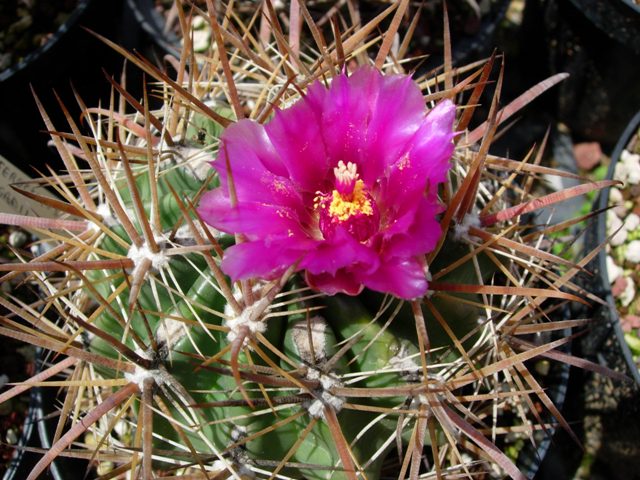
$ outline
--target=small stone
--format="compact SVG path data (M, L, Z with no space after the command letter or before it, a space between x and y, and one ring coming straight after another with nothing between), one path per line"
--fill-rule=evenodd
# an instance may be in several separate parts
M636 315L628 314L623 317L621 321L623 329L626 331L631 331L631 330L640 328L640 316Z
M640 162L640 155L638 154L633 153L628 150L624 149L621 154L620 156L620 160L624 163L629 163Z
M192 29L197 30L205 28L207 24L206 20L201 16L199 15L195 15L197 16L194 16L191 23L192 27Z
M624 149L620 157L619 163L616 167L621 164L624 165L624 170L626 170L626 180L629 184L636 185L640 183L640 155L631 153Z
M624 227L627 231L632 232L637 229L640 225L640 216L635 213L630 213L626 218L624 221Z
M19 439L17 430L14 428L9 428L6 433L6 442L11 445L13 445L17 444Z
M525 3L524 0L515 0L510 2L507 11L505 15L508 20L513 24L518 26L522 24Z
M628 279L624 290L619 297L620 302L623 307L628 307L633 301L635 297L636 291L634 282L630 279Z
M627 245L625 257L628 261L635 263L640 263L640 240L633 240Z
M622 219L626 217L627 213L627 209L625 205L621 203L613 207L613 211L618 217Z
M627 177L627 171L626 167L622 162L618 162L618 164L616 164L613 177L616 180L626 183Z
M608 211L606 219L607 221L607 234L609 235L613 233L619 229L622 225L622 221L613 211Z
M21 15L18 20L10 25L8 28L8 32L15 35L25 31L32 25L33 21L33 17L29 14Z
M546 360L541 360L543 361L539 361L534 364L534 368L537 373L543 376L547 376L549 374L550 368L551 367L550 362Z
M93 447L97 446L97 442L94 435L89 432L85 434L84 439L84 443L89 447Z
M583 143L575 144L573 148L577 166L581 169L587 171L591 170L599 164L602 156L602 151L599 142L585 142Z
M619 276L615 281L612 286L612 295L616 298L620 298L623 293L627 287L628 282L627 278L623 277L624 276Z
M22 230L15 230L10 233L8 241L11 246L15 248L21 248L27 243L28 239L28 234Z
M43 241L45 242L40 242L32 244L30 248L31 253L35 256L39 256L43 255L54 248L55 248L56 244L51 241Z
M623 244L626 240L627 236L627 230L623 227L623 222L615 213L610 211L607 216L607 222L608 226L607 231L609 235L613 235L610 242L614 246L619 246Z
M609 191L609 204L612 205L620 204L624 202L624 198L622 193L619 188L612 187Z
M211 31L204 29L206 30L193 30L193 47L194 51L200 53L206 51L210 47L211 43Z
M608 255L606 258L606 262L609 281L612 285L623 273L622 268L617 265L611 256Z

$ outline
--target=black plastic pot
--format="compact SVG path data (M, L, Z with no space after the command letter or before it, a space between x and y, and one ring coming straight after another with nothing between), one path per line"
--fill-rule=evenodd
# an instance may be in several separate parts
M47 62L46 57L55 53L60 48L61 42L64 42L64 37L79 23L94 0L78 0L78 4L68 18L51 37L45 44L28 54L16 64L0 72L0 83L7 81L24 71L32 68L43 60Z
M127 15L132 16L134 21L138 24L143 34L147 37L148 41L141 41L147 48L142 52L147 56L170 54L175 56L179 56L180 48L180 39L171 31L165 28L165 20L161 14L155 7L155 2L152 0L126 0L128 10ZM155 46L155 51L149 51L150 46Z
M22 447L47 450L51 448L52 426L55 430L55 424L51 426L52 420L47 420L48 408L52 405L46 395L40 387L31 389L31 401L22 436L19 442L15 456L1 480L22 480L27 477L42 455L34 450L26 450ZM84 468L77 469L78 463L72 467L69 459L62 458L53 462L42 477L54 480L68 480L81 479L85 472Z
M542 430L538 431L533 434L536 443L535 447L528 441L519 453L516 464L522 473L528 478L535 478L548 456L552 456L554 446L552 438L554 433L558 427L554 426L557 420L544 408L543 418L544 422L551 426L546 431ZM564 408L570 381L571 369L569 365L561 362L540 360L534 360L528 369L533 372L541 386L545 388L545 392L558 410L562 411ZM567 337L572 333L567 329L548 338L540 339L548 342ZM571 344L567 344L560 350L564 353L571 354ZM568 309L563 309L561 319L569 318ZM543 374L536 370L546 370Z
M29 408L22 436L19 443L19 447L32 448L28 450L17 448L15 457L4 476L1 480L22 480L27 477L33 468L43 455L39 452L50 450L52 444L52 440L59 416L56 407L56 389L37 387L31 389ZM50 465L42 476L43 479L62 480L71 480L87 478L87 461L60 456ZM37 371L43 370L44 353L41 349L37 349L36 367Z
M589 376L585 385L585 410L589 416L597 419L601 425L601 442L592 470L594 476L600 475L612 480L616 479L623 480L640 478L640 385L640 374L625 340L610 286L606 264L606 252L601 250L592 266L596 278L598 295L607 302L606 306L597 308L592 314L598 322L580 344L583 352L594 360L627 375L631 381L625 384L607 382L602 378ZM615 168L623 150L640 128L640 110L624 130L611 155L611 164L608 171L608 178L613 178ZM587 238L587 245L594 247L606 240L606 216L601 214L596 221ZM607 207L609 200L609 189L602 191L593 208L601 209ZM612 386L612 391L606 390Z
M44 172L46 163L58 170L62 169L58 154L46 146L49 136L41 132L45 127L33 98L30 87L34 88L57 129L68 132L69 128L52 91L57 92L76 120L78 119L78 106L72 91L71 83L88 106L95 106L100 102L108 104L110 86L104 77L103 70L118 76L124 62L120 55L86 31L83 27L90 29L128 48L135 48L131 32L122 23L123 0L79 0L76 9L48 43L26 57L22 62L0 74L0 154L10 159L26 173L33 174L33 167ZM129 77L130 84L135 85L137 81L134 69L129 69L135 74Z
M36 405L35 412L37 431L37 441L39 446L44 450L49 450L52 445L52 441L56 427L59 418L58 411L55 406L56 402L55 391L51 389L36 388L35 391L38 401ZM48 468L48 474L50 479L57 480L80 480L84 478L91 478L91 476L87 476L88 468L88 462L82 459L68 458L60 455Z
M468 3L463 0L446 1L448 10L453 65L459 67L489 56L494 49L500 49L495 40L496 34L510 4L510 0L491 0L487 2L482 2L483 10L480 16L476 16L471 10ZM423 3L420 19L417 24L407 56L429 55L427 59L420 63L420 72L425 72L442 67L444 58L443 15L442 0ZM406 27L413 18L412 14L406 20ZM385 8L389 5L383 4Z
M39 404L39 399L35 389L31 391L29 406L20 438L16 446L13 457L4 474L1 480L21 480L26 477L35 461L32 454L26 451L24 447L32 446L34 436L37 413L36 409Z
M479 19L476 27L467 31L463 31L458 37L452 37L452 59L455 66L461 66L489 55L494 49L500 47L494 42L494 37L499 26L504 18L510 3L508 0L494 0L489 3L488 11L482 15ZM450 10L452 2L450 1L446 3ZM450 29L454 28L454 25L450 25Z
M612 331L620 345L620 352L628 369L627 373L640 386L640 374L632 357L629 349L624 339L624 335L620 325L614 298L611 291L606 262L606 253L604 249L599 252L592 266L597 287L595 291L599 293L599 297L606 301L609 311L608 315ZM623 151L640 128L640 110L632 119L621 136L611 156L611 163L606 177L611 180L614 176L615 168ZM599 215L595 220L591 230L587 231L587 251L604 242L607 238L606 215ZM609 201L609 187L601 191L594 204L593 210L601 210L608 207Z
M42 123L34 113L35 106L29 91L29 84L33 84L36 89L41 90L41 86L52 84L56 77L68 69L73 48L70 43L76 38L79 25L84 22L91 10L94 0L79 0L78 4L67 20L63 23L46 44L25 56L20 62L0 73L0 97L3 107L0 117L0 151L5 157L13 159L16 165L33 165L41 168L43 164L38 157L47 154L45 147L33 148L39 143L44 144L47 138L40 134L40 143L35 136L42 127Z
M640 54L640 5L636 4L633 0L571 0L574 6L605 34L619 43L627 46L637 54Z
M575 141L599 141L605 151L611 151L620 134L640 104L640 8L630 0L527 0L522 29L520 57L516 61L520 63L522 74L534 82L560 72L566 72L571 75L556 88L554 94L543 108L557 111L556 119L567 125Z
M589 459L591 479L626 480L640 479L640 375L624 338L609 281L606 265L606 253L603 248L586 269L594 275L583 275L579 280L584 287L606 302L605 306L595 304L589 309L575 309L572 318L592 318L593 323L584 334L573 343L576 355L626 375L629 380L625 382L610 379L604 376L576 368L572 368L566 407L563 412L567 420L593 457ZM538 478L542 480L573 478L578 467L585 461L582 451L562 429L554 436L552 449L542 465ZM606 241L606 215L600 214L587 229L585 243L585 254ZM612 153L608 178L612 178L616 165L621 153L640 126L640 111L635 116L624 131ZM593 204L594 210L608 207L609 191L604 189Z

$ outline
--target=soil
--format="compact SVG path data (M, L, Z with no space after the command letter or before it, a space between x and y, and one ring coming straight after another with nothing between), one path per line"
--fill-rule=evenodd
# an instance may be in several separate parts
M46 44L53 35L66 20L78 4L78 0L1 0L0 5L0 53L0 72L18 64L25 56Z

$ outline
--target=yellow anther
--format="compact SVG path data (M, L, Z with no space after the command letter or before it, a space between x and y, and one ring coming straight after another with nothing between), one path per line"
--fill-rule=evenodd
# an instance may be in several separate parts
M364 188L364 184L362 180L358 179L355 183L354 189L349 199L345 199L337 190L333 190L331 202L329 206L329 215L339 221L346 221L352 216L357 214L368 215L373 215L373 210L371 201L365 193Z

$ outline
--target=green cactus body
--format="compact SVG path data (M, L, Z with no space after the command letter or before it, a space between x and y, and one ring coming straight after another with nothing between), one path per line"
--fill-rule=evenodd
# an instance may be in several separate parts
M327 309L327 316L339 339L345 342L353 338L357 339L348 353L350 373L359 374L358 381L352 385L366 391L373 388L391 389L395 387L406 386L408 382L417 380L418 351L417 343L405 336L398 317L386 326L380 318L374 321L372 316L358 299L344 296L337 296L324 299ZM377 420L366 436L357 443L353 451L359 451L361 464L371 458L378 452L375 462L371 463L368 475L380 468L386 453L396 445L395 439L388 441L397 434L400 415L391 413ZM386 409L410 409L411 397L404 394L395 396L369 396L358 399L358 403ZM343 411L342 415L358 415L363 426L380 417L378 413ZM402 439L407 442L411 434L411 428L403 428ZM385 443L383 453L378 453Z
M171 268L186 298L173 305L167 291L154 295L149 282L144 285L138 299L139 306L147 312L157 312L156 297L160 299L160 311L168 313L144 315L157 339L166 338L166 330L179 326L184 332L167 342L168 352L164 364L167 371L188 391L199 406L195 407L199 423L184 431L195 451L211 453L211 444L216 450L241 460L245 455L249 460L278 462L288 454L312 419L309 409L313 399L272 413L255 414L268 407L259 407L255 410L247 405L224 406L208 404L230 400L241 402L243 398L232 376L203 368L195 371L203 360L219 353L228 343L227 334L219 329L204 327L221 325L220 317L212 312L224 312L225 303L213 279L196 258L172 258L167 268ZM372 317L357 299L338 296L322 298L321 302L326 308L321 312L328 318L314 317L314 327L320 328L313 358L308 347L307 320L305 314L292 314L284 321L271 321L265 334L271 343L282 350L292 363L315 370L315 379L324 366L338 351L342 341L347 341L356 335L357 339L348 352L332 364L330 371L321 373L340 381L343 375L364 373L354 386L365 389L406 385L405 372L394 371L393 360L402 355L415 358L418 352L415 341L402 335L398 318L383 330L380 320L372 321ZM337 413L343 433L359 465L363 467L368 478L378 478L381 465L387 452L395 446L395 441L387 441L396 433L398 415L391 414L374 422L380 414L344 408ZM309 467L287 468L282 472L296 477L301 474L310 479L342 479L348 476L335 466L341 464L334 440L321 412L317 411L314 426L297 447L290 460ZM167 419L155 417L153 430L168 441L156 440L157 448L164 450L171 449L174 442L184 443ZM387 396L365 400L358 399L358 403L387 408L405 407L406 396ZM106 310L96 322L99 327L120 339L125 330ZM142 315L135 310L130 324L141 338L146 338ZM295 415L296 419L246 442L241 439ZM93 351L114 355L112 347L96 336L92 341ZM253 399L263 398L255 383L246 382L245 387ZM110 288L105 271L103 281L97 283L105 296ZM179 423L191 423L178 410L171 410ZM292 371L292 365L280 360L281 368ZM247 364L246 356L241 352L238 363ZM404 428L403 440L407 441L411 429ZM265 364L253 355L252 361L259 366ZM356 440L359 433L368 426L366 433ZM128 293L126 289L121 295L123 303ZM290 395L298 393L288 390L281 395ZM237 441L240 446L226 450ZM229 352L221 359L230 360ZM376 454L375 461L367 463Z
M430 299L434 308L451 329L458 340L465 339L462 344L466 350L474 344L480 334L478 327L481 316L486 313L480 306L484 304L482 297L477 294L464 294L456 293L448 296L434 294ZM450 361L460 356L460 352L455 349L454 343L430 309L423 304L422 311L431 349L437 361ZM450 265L469 253L468 246L448 239L430 266L430 271L436 273ZM405 345L417 346L415 321L410 304L406 303L401 307L394 324L393 329L399 337L405 339ZM473 261L469 259L453 270L438 278L439 283L467 285L480 285ZM475 254L482 280L486 284L499 269L485 254ZM366 290L360 297L370 314L377 312L384 300L384 295Z
M283 351L289 359L295 363L308 368L307 377L315 379L323 378L338 382L339 375L347 370L346 358L341 358L332 365L329 371L324 371L327 363L336 353L337 339L331 327L322 316L317 316L307 319L305 315L295 314L289 317L285 334ZM340 460L334 444L335 443L327 426L319 417L314 426L293 454L294 461L304 464L333 467L337 465ZM287 430L294 434L294 440L305 429L311 420L311 413L306 413L286 426ZM342 478L339 473L332 473L331 469L312 469L308 468L300 470L308 479ZM300 411L300 408L311 410L311 399L300 407L291 408L287 414L293 415ZM281 366L286 369L291 367L281 360ZM316 408L321 408L321 404L316 404ZM316 413L321 417L321 412ZM316 394L321 395L320 390Z
M323 396L323 389L329 385L341 383L342 375L367 372L356 385L363 389L399 385L404 382L399 373L367 373L389 368L391 359L399 353L401 342L390 330L382 331L378 322L371 322L372 318L355 298L322 298L322 304L327 307L321 311L330 321L318 316L307 319L302 315L291 315L285 335L283 352L290 359L309 368L308 378L320 378L321 388L314 393L320 400L314 401L330 403L334 408L345 400ZM386 453L396 443L386 441L396 430L398 416L376 421L377 413L342 408L337 415L345 437L358 463L365 471L367 478L377 479ZM320 410L321 404L312 405L308 403L302 407L308 410L305 414L277 431L286 432L293 439L307 427L312 416L316 417L316 423L291 457L296 462L310 465L316 468L301 468L300 472L308 479L338 479L349 478L339 468L334 471L331 467L338 465L340 460L333 438ZM356 334L360 335L347 354L335 361L331 360L341 346L340 342ZM368 404L388 407L402 405L405 397L382 397L377 400L371 400ZM300 407L292 408L287 414L293 415L300 411ZM366 426L366 434L356 438ZM331 366L330 370L324 371L328 361ZM367 461L377 455L372 463ZM283 369L288 366L282 363Z
M156 361L189 395L195 405L167 404L175 423L183 425L179 434L172 422L160 416L154 416L155 448L166 452L184 445L185 435L193 449L212 461L219 455L231 460L236 467L266 464L272 467L289 458L281 472L294 478L343 480L351 477L344 471L333 434L323 414L326 406L336 412L340 427L358 466L370 480L378 479L385 456L396 446L398 433L405 444L409 442L416 416L393 412L415 408L414 398L406 394L355 397L354 402L373 411L356 410L346 405L351 399L331 393L333 388L390 389L421 381L415 319L406 303L389 322L389 312L374 320L383 296L368 291L358 298L341 296L320 298L314 305L295 298L288 300L290 315L269 319L264 336L289 359L286 361L262 347L273 363L305 383L319 385L316 389L263 385L245 379L244 391L257 405L251 408L230 372L231 352L222 352L230 343L222 318L233 316L202 256L193 253L171 256L163 272L150 272L140 290L134 309L127 305L129 288L124 288L112 305L148 348L151 343L145 322L165 353ZM180 226L183 214L168 185L182 197L193 198L204 186L189 168L166 162L157 176L161 228L165 235ZM479 308L436 295L431 301L460 339L478 325ZM125 278L119 270L95 270L87 274L97 292L106 299L123 284ZM104 308L94 324L133 349L141 349L109 310ZM448 347L448 356L459 356L452 342L428 309L422 308L432 348ZM195 145L203 146L204 138L221 134L217 125L196 115L186 134ZM448 243L431 267L437 272L468 252L462 244ZM468 261L439 280L450 283L477 283L474 265ZM135 184L147 216L152 216L149 171L137 172ZM244 372L252 372L250 365L269 367L255 352L246 357L251 348L243 349L237 359ZM133 197L123 176L118 176L115 181L125 208L133 210ZM98 247L123 257L129 254L122 244L105 235ZM91 340L91 350L113 357L117 355L112 346L97 336ZM483 255L477 255L484 276L497 270ZM111 225L112 232L129 245L131 241L122 226ZM300 313L310 306L323 306L319 316ZM346 341L352 345L339 359L333 358ZM221 360L211 367L201 364L215 355ZM265 403L265 390L276 409ZM481 302L478 295L467 295L468 300ZM465 346L475 341L477 334L470 336ZM206 188L218 183L212 177ZM286 400L298 396L298 402Z

